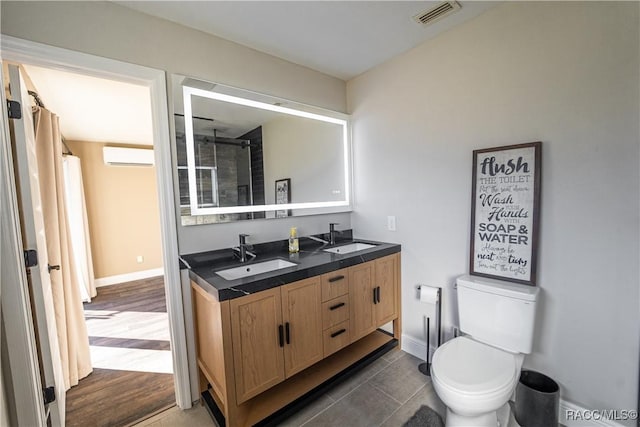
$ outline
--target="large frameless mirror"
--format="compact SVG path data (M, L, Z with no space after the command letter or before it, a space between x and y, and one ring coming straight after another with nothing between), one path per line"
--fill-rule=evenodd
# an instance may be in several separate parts
M350 211L351 166L348 116L226 86L174 75L172 80L174 100L178 177L181 220L183 225L189 225Z

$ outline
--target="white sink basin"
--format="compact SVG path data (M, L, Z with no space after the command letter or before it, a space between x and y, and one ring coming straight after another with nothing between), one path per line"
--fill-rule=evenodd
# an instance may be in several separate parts
M298 264L280 259L276 259L257 263L244 265L242 266L219 271L215 273L227 280L234 280L260 274L295 266Z
M355 242L357 243L353 243L344 245L337 247L326 249L324 251L336 254L346 254L367 249L375 247L377 245Z

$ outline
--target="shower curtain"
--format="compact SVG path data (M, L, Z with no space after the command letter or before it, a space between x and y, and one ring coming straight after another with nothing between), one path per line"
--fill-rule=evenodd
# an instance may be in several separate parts
M63 157L64 177L64 184L68 221L70 225L70 231L71 245L73 249L73 261L76 267L77 279L80 291L82 302L91 302L91 298L97 295L95 283L89 234L89 226L86 209L80 159L75 156L67 155Z
M66 198L64 188L64 180L61 137L58 116L41 107L34 111L34 121L36 144L36 153L48 256L58 339L66 389L77 384L80 379L92 372L88 337L78 282L78 276L72 250L69 221L66 214Z

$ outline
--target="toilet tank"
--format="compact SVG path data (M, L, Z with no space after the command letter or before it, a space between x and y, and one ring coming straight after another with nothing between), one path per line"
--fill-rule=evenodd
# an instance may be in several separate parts
M511 352L529 354L532 349L537 296L540 291L537 287L466 275L457 278L458 310L459 314L460 330L477 340Z

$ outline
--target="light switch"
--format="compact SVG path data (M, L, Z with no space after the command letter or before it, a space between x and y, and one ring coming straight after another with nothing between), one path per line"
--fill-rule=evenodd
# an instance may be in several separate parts
M387 219L387 227L389 231L396 231L396 217L394 216L388 216Z
M137 256L136 259L137 263L141 263L140 264L144 262L144 257L141 255Z

